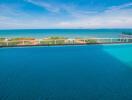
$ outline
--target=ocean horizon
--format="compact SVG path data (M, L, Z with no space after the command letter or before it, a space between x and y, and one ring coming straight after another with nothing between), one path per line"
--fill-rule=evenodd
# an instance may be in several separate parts
M82 38L86 37L84 38L91 37L106 38L115 38L119 37L122 32L132 32L132 29L3 29L5 30L0 30L0 37L5 37L9 38L16 37L26 37L41 38L53 36L61 36L71 38L76 38L80 37Z

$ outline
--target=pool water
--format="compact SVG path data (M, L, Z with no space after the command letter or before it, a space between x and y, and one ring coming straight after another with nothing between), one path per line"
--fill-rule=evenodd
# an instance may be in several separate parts
M132 100L132 44L127 44L121 45L102 45L80 46L64 46L42 47L36 47L0 48L0 100Z

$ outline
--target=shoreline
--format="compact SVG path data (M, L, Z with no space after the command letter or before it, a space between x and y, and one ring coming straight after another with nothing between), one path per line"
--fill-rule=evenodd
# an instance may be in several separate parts
M126 44L130 43L128 44L132 43L132 38L125 37L121 38L123 37L115 38L94 38L96 37L90 38L68 38L64 37L54 36L55 37L50 37L38 39L34 38L23 38L25 37L17 38L0 38L0 48L11 47L28 47L43 46L65 46L69 45L73 46L76 45L74 46L79 45L96 45L111 44L123 44L128 43Z

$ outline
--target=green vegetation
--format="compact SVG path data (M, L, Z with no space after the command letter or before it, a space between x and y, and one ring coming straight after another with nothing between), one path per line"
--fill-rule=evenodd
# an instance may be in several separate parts
M48 39L68 39L64 37L52 36L53 37L48 37Z
M44 45L54 45L59 44L57 45L61 44L65 44L65 40L44 40L39 42L41 43L39 44Z
M55 41L53 40L44 40L39 42L41 43L39 44L44 45L51 45L55 44Z
M56 44L65 44L65 40L56 40Z
M22 43L23 42L15 41L9 41L8 44L8 46L16 46Z
M4 41L6 39L4 38L0 38L0 41Z
M33 38L12 38L8 40L13 41L26 40L36 40Z
M98 43L96 39L88 39L84 41L87 43Z
M6 46L8 44L5 42L0 41L0 46Z
M32 42L28 41L24 41L24 45L32 45Z
M85 39L81 38L70 39L63 37L49 37L41 40L33 38L13 38L5 40L7 38L0 38L0 46L14 46L29 45L59 45L74 44L89 44L104 43L122 43L120 42L125 43L132 43L132 39L130 37L129 39L125 38L119 39L121 38L116 38L110 39L112 38L108 38L104 39L106 38L99 39L93 38L89 38Z
M102 43L111 43L111 39L100 39L99 42Z
M5 38L0 38L0 46L6 46L7 43L5 42Z
M68 38L63 37L59 37L55 36L53 37L49 37L41 41L40 42L41 45L56 45L59 44L57 45L61 44L65 44L65 40Z

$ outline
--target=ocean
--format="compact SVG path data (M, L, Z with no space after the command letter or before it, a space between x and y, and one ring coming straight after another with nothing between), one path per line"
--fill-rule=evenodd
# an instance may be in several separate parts
M91 37L106 38L115 38L119 37L122 32L132 32L132 29L25 29L21 30L23 29L19 30L20 29L16 30L0 30L0 37L5 37L9 38L14 37L28 37L39 38L43 38L53 36L61 36L69 38L79 38L77 37L81 38L79 37L84 38Z
M0 48L0 100L132 100L132 44L114 44L112 45L100 45L78 46L68 46L36 47L24 47L4 48Z

